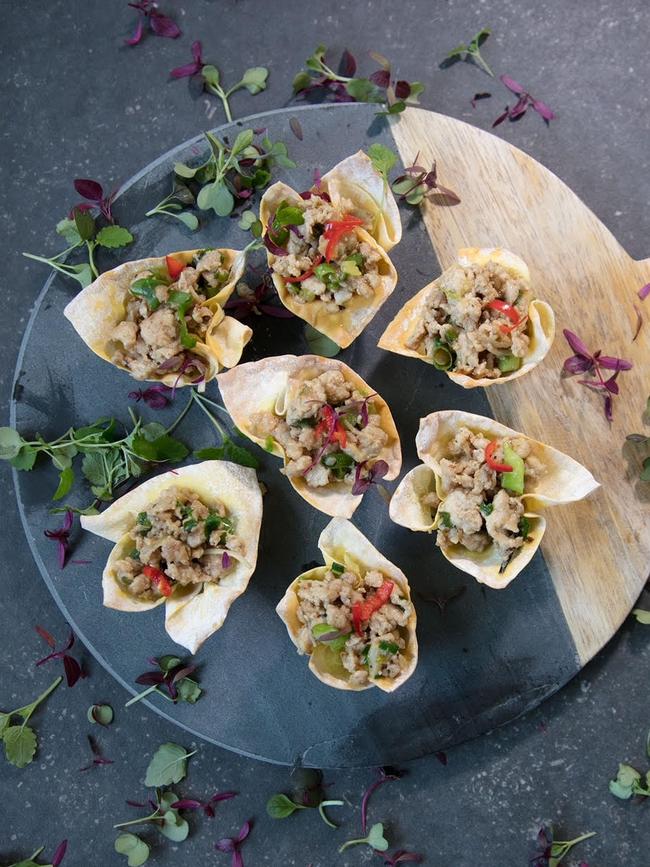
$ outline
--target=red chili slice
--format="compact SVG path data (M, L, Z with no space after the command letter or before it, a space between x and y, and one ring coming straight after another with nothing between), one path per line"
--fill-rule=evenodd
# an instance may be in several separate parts
M328 243L326 249L325 258L327 262L331 261L335 254L338 243L344 235L348 234L356 228L363 225L363 220L352 215L345 215L342 220L328 222L325 229L324 236Z
M148 565L142 568L143 574L153 583L157 585L158 589L163 596L168 597L172 594L173 588L171 583L166 575L160 570L154 567Z
M357 635L362 636L362 623L368 621L372 615L382 607L385 603L389 601L394 587L394 581L385 581L377 590L374 595L366 599L362 602L353 603L352 610L353 627Z
M170 277L175 281L185 269L188 266L183 262L168 254L165 258L168 272Z
M310 268L305 272L301 275L297 277L285 278L285 283L296 283L301 282L312 276L313 276L315 268L322 262L323 258L321 254L318 254L315 259Z
M334 409L327 404L323 406L321 411L323 416L316 426L315 431L316 436L320 437L328 432L331 428L332 423L336 414ZM330 441L338 442L344 449L347 444L347 433L340 419L337 417L334 423L334 429L330 436Z
M521 320L520 314L515 307L500 299L491 300L487 305L488 308L496 310L500 312L510 320L512 324L511 326L501 325L500 328L505 333L509 333L520 324Z
M499 463L493 459L493 455L497 447L497 441L491 441L485 448L485 460L488 466L495 471L504 473L507 472L512 472L513 467L507 464Z

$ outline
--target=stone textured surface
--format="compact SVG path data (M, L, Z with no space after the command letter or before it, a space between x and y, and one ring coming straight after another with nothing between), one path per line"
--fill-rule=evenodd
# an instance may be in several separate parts
M185 82L168 83L166 71L188 59L191 40L202 38L206 57L217 61L227 82L247 65L264 64L272 68L268 90L255 97L240 93L232 99L235 117L284 105L290 94L290 79L319 40L338 50L346 45L360 57L370 47L392 58L401 75L425 81L424 106L488 127L507 101L506 90L466 63L441 72L436 65L445 52L483 26L494 28L484 54L498 72L507 71L559 112L548 129L535 114L497 131L540 160L571 185L637 258L647 256L648 86L645 53L650 14L644 3L586 0L582 4L517 2L412 2L407 9L389 2L321 4L249 1L162 3L163 9L174 9L185 34L175 42L151 37L133 50L122 45L135 17L125 3L39 2L7 6L0 35L3 103L0 227L8 261L5 312L0 324L2 406L5 419L13 364L29 309L46 275L19 256L22 249L55 252L58 248L53 226L72 203L71 178L87 175L109 184L124 180L161 152L218 121L204 100L191 101ZM433 757L411 764L403 781L385 786L372 801L371 819L388 823L394 844L424 852L430 865L516 867L527 863L533 833L541 820L552 819L562 839L590 830L599 832L568 863L586 861L593 867L641 867L647 863L648 830L644 808L612 799L606 785L620 759L645 768L644 745L648 716L649 630L629 622L599 657L561 693L521 721L449 752L446 767ZM50 856L61 837L71 840L65 867L125 863L112 851L112 823L132 817L123 799L143 797L142 780L149 756L161 741L176 740L190 747L189 739L145 710L122 711L126 693L89 659L90 677L70 691L63 685L34 719L42 744L35 762L23 771L1 763L0 786L5 821L0 832L0 859L9 864L44 844ZM235 788L241 796L221 806L214 820L191 815L192 837L179 847L145 829L157 864L226 863L230 858L211 849L216 838L234 833L245 818L254 817L254 830L243 851L247 867L279 864L320 867L380 863L365 847L337 856L335 847L358 831L359 800L373 772L329 772L330 794L350 801L341 811L342 830L330 831L310 812L276 823L264 816L268 794L287 788L287 770L259 764L200 744L181 792L203 798L216 789ZM6 494L0 550L3 566L1 705L6 708L26 702L43 689L55 672L32 665L43 649L32 625L38 622L60 637L66 626L33 566L15 511L10 475L2 468ZM88 760L86 708L94 701L109 701L117 711L115 724L97 736L114 764L79 774ZM494 94L474 111L468 103L474 92L489 89Z

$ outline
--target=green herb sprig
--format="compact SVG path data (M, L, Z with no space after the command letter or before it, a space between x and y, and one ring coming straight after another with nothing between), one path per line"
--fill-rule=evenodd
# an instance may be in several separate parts
M136 682L140 684L148 684L147 688L126 702L125 707L129 707L149 695L155 693L173 703L183 702L193 704L199 699L203 691L198 682L189 676L195 672L196 666L192 664L186 664L180 658L173 655L164 655L149 661L155 663L158 667L158 671L145 672L136 678ZM166 687L167 691L162 690L162 686Z
M3 742L7 761L20 769L32 762L38 745L36 732L26 724L36 709L61 683L63 677L57 677L49 687L30 704L7 712L0 712L0 738ZM20 716L23 721L18 725L11 725L11 716Z
M458 61L469 61L475 64L490 76L494 78L494 73L482 56L480 49L492 32L489 28L483 28L472 38L468 44L461 43L448 54L440 65L443 69Z
M172 192L151 209L144 216L149 217L157 215L164 215L172 217L180 221L191 231L197 230L199 224L199 219L193 214L183 210L184 207L190 207L196 204L195 197L188 187L183 184L179 183L174 178L174 186Z
M112 827L116 829L142 824L153 823L161 834L174 842L183 842L189 834L189 824L180 814L178 809L172 807L179 799L174 790L168 789L163 792L158 791L156 809L149 815L116 824Z
M330 827L335 829L339 827L329 819L325 812L325 808L335 806L344 806L344 801L336 799L322 800L316 805L310 804L299 804L292 800L286 795L282 793L277 793L269 798L266 807L267 814L274 819L283 819L288 817L298 810L311 809L313 808L318 809L319 814L324 822Z
M129 230L116 224L109 225L99 228L95 219L89 211L75 208L73 212L73 219L67 218L60 221L55 230L70 244L67 248L50 258L29 253L22 253L27 258L45 263L55 270L74 279L84 288L100 275L93 256L97 246L109 249L121 248L133 242L133 236ZM85 246L88 258L87 262L72 265L60 261L73 251Z
M650 770L648 770L644 776L636 769L632 766L627 764L621 763L619 766L616 778L609 782L609 790L611 794L620 799L624 800L628 800L634 795L645 797L650 797ZM647 758L650 759L650 731L647 732L645 748Z
M389 844L384 835L384 828L382 823L375 823L370 829L368 835L363 838L354 839L346 841L343 845L339 847L339 854L348 848L355 845L367 845L380 852L388 850Z
M219 70L213 64L204 65L201 71L204 82L204 88L207 92L215 95L220 99L228 122L232 122L233 119L228 99L238 90L245 89L254 96L266 89L269 70L264 67L252 67L245 70L241 80L226 90L222 85Z
M256 456L244 447L235 443L211 411L210 406L230 417L225 407L192 390L192 398L209 419L215 428L221 439L220 445L203 448L194 452L194 456L202 460L225 460L255 469L259 468L259 461Z
M152 758L147 768L145 779L145 786L157 788L179 783L187 774L187 760L198 751L188 752L182 747L172 742L166 742L159 747ZM174 798L173 803L179 798Z

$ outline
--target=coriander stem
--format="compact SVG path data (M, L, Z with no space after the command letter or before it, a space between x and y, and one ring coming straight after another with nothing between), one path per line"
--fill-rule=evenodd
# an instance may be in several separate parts
M56 262L54 260L28 253L23 252L23 256L47 264L52 268L68 276L74 275L73 274L70 269L72 266L63 265Z
M568 845L573 846L580 842L590 838L596 835L596 832L589 832L570 841L556 841L557 844L562 845Z
M491 69L482 57L479 50L474 51L468 50L468 53L472 56L479 67L489 75L494 78L494 74Z
M218 423L216 419L203 403L201 399L197 396L196 392L193 392L193 398L201 409L207 416L211 421L217 430L223 441L228 436L222 426Z
M94 260L93 251L94 253L95 241L86 241L86 244L88 252L89 263L92 273L95 277L99 276Z
M12 711L12 714L15 714L23 716L25 711L28 713L24 717L24 724L28 721L32 714L39 704L43 701L59 686L62 681L62 676L58 676L53 682L42 694L35 699L32 703Z
M367 838L361 838L359 839L349 840L339 847L339 853L342 853L346 849L351 846L359 844L363 844L367 843Z
M112 827L117 828L131 826L137 824L145 823L153 820L159 818L159 808L154 813L149 816L136 819L121 823L116 824Z
M128 707L132 705L145 697L151 693L158 691L158 685L154 684L147 689L133 697L125 704L125 707Z
M172 433L181 422L191 407L193 402L193 398L191 395L189 400L185 407L179 415L166 430L165 433L168 434Z

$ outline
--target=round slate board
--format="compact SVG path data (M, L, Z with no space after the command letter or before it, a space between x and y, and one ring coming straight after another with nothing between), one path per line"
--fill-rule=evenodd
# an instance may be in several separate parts
M155 699L145 704L195 735L240 753L274 762L325 767L349 767L403 762L471 738L532 708L566 682L614 632L643 584L641 570L633 564L633 579L601 624L589 630L592 644L584 640L558 583L558 567L551 573L541 549L523 574L502 592L489 591L447 563L426 534L415 534L390 522L386 504L377 490L368 492L353 521L409 578L418 612L419 666L410 680L392 696L373 689L357 694L330 689L309 674L305 658L298 656L274 610L288 583L320 555L315 542L329 518L303 502L279 473L279 461L253 446L261 461L260 477L267 485L258 566L246 594L235 602L222 629L205 643L196 657L205 694L195 706ZM395 292L363 334L340 356L387 399L401 433L405 472L418 463L414 443L420 417L436 410L452 408L492 415L485 391L461 389L426 365L376 349L376 343L385 326L406 299L440 273L434 238L445 241L437 251L444 266L449 264L452 246L505 244L527 258L527 248L508 235L507 226L482 214L474 225L449 155L442 181L460 192L464 203L455 209L429 205L423 211L403 210L404 238L391 254L401 279ZM161 609L137 615L103 608L100 575L111 546L107 541L75 530L73 560L63 572L57 568L54 546L42 534L60 521L48 513L57 475L45 462L34 473L15 473L18 503L35 560L51 592L77 634L95 656L130 691L150 656L180 651L165 634ZM57 275L47 282L31 317L17 366L11 422L23 433L39 432L47 438L110 414L127 423L128 393L136 387L129 377L96 357L81 341L61 313L77 287ZM372 106L348 105L293 109L266 114L217 132L235 134L237 126L267 127L270 138L286 141L298 168L277 175L298 190L309 188L316 167L324 172L345 156L376 141L398 149L408 163L418 145L428 159L439 154L454 129L478 149L496 139L448 118L409 109L395 127L376 120ZM200 136L159 158L124 187L115 208L118 220L132 229L137 241L126 250L129 259L206 246L242 247L249 240L234 220L202 217L199 231L191 234L173 218L144 219L144 213L169 191L172 163L191 160L205 151ZM259 317L250 322L255 334L242 359L249 362L271 354L308 353L302 321ZM514 423L507 401L519 410L528 393L515 386L500 388L498 419L582 457L569 443ZM192 449L214 444L214 431L205 417L194 408L176 432ZM171 421L186 401L180 390L173 407L158 413L142 408L146 420ZM497 149L525 160L565 191L561 182L529 158L500 141ZM535 223L532 204L516 209L510 225ZM67 499L74 504L87 505L88 489L81 481ZM300 142L290 133L289 118L299 116L304 138ZM436 601L464 589L444 610ZM212 382L206 394L218 399L218 388ZM582 618L590 616L587 603L580 609ZM561 526L552 521L551 532L561 532ZM103 262L108 269L120 260Z

